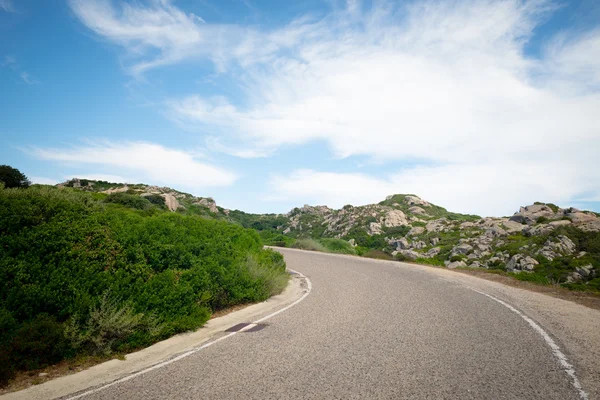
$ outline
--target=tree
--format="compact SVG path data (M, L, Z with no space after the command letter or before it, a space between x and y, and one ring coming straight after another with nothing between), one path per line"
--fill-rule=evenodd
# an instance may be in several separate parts
M31 183L27 177L17 169L11 167L7 165L0 165L0 182L3 182L6 188L25 188L30 187Z

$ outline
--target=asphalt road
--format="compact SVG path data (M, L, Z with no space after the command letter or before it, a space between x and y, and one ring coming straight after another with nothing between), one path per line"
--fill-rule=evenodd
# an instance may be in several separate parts
M450 282L426 270L357 258L331 256L317 253L284 251L288 267L305 274L312 281L312 292L299 304L268 320L266 328L253 332L242 332L181 360L86 396L87 399L350 399L582 399L580 394L542 336L520 315L494 300L465 286Z

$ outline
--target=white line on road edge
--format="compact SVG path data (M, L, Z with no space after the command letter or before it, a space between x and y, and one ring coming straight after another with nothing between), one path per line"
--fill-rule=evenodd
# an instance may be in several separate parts
M568 362L567 358L560 348L545 330L530 318L509 304L493 296L475 289L470 288L470 289L491 299L499 303L515 313L523 319L536 331L542 336L546 343L551 349L553 354L558 361L559 364L565 372L571 379L572 386L577 390L579 397L583 400L588 400L588 395L583 389L581 384L577 377L576 378L574 367Z
M307 282L307 288L303 296L287 306L256 321L235 332L232 332L224 336L209 342L197 348L195 348L178 356L127 376L100 387L87 391L72 397L68 397L67 400L74 400L95 393L113 386L127 381L151 371L155 370L180 360L200 351L210 346L251 328L261 322L269 319L289 309L304 300L310 293L312 289L312 285L310 279L302 274L292 269L287 270L296 274Z

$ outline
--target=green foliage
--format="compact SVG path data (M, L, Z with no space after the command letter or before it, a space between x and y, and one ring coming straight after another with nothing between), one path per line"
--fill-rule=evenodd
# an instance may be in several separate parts
M111 193L106 197L105 202L123 205L123 206L140 210L147 210L152 207L152 203L147 198L140 196L122 192L117 193ZM163 206L164 204L164 198L163 200Z
M385 232L386 236L393 237L403 237L410 231L411 227L406 225L402 225L404 226L401 226L385 228ZM416 222L412 224L416 226Z
M5 188L25 188L30 187L31 183L27 177L17 169L14 168L7 165L0 165L0 180L4 185Z
M298 239L293 243L291 247L299 249L308 250L314 251L327 252L327 250L325 246L319 242L313 239L310 239L306 238L304 239Z
M546 217L543 216L539 217L536 221L536 223L540 224L549 222L550 220Z
M347 240L354 239L357 245L364 247L375 249L382 249L388 246L388 244L384 237L387 236L382 234L374 235L369 235L364 228L358 226L354 226L343 239Z
M166 209L166 202L164 197L159 194L151 194L143 197L156 206L163 209Z
M437 258L426 258L420 257L413 261L419 264L436 266L443 267L445 266L444 261L441 260Z
M466 256L459 254L460 255L455 255L451 257L450 257L449 261L452 262L457 262L466 260Z
M263 230L258 232L263 244L268 246L285 247L291 247L295 240L289 236L269 230Z
M157 320L153 318L148 318L142 313L135 313L132 303L123 304L107 291L101 298L98 305L92 307L84 327L80 326L76 316L71 317L65 325L64 335L69 341L72 347L78 350L83 350L87 353L109 355L116 347L116 343L125 340L137 331L145 329L156 335L160 332L157 328Z
M392 260L395 258L390 254L381 250L371 249L364 253L363 256L369 258L385 260Z
M0 363L0 380L9 378L15 369L37 368L77 354L93 354L127 350L146 345L173 334L201 326L213 311L236 304L264 300L284 287L288 278L281 255L265 250L257 233L230 223L162 211L147 200L135 195L106 196L113 205L97 199L95 194L66 188L62 189L46 186L33 186L28 189L0 189L0 360L11 359L11 363Z
M507 274L518 280L523 281L531 282L542 285L549 285L551 282L549 278L543 275L536 273L519 272L521 273L509 273Z
M321 244L325 247L328 252L344 254L356 254L356 253L352 245L347 241L341 239L331 238L325 238L320 240Z

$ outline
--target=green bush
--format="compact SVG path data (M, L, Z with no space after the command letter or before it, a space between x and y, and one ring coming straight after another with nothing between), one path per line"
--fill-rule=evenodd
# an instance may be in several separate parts
M546 276L535 273L522 272L518 273L508 273L508 275L513 277L517 279L517 280L531 282L542 285L549 285L551 282Z
M148 199L144 197L132 194L121 192L116 193L111 193L106 197L105 202L110 203L119 204L127 207L136 209L141 210L147 210L152 207L152 203Z
M347 254L356 254L353 246L347 241L341 239L329 238L325 238L320 240L321 244L325 247L327 251L334 253Z
M324 246L319 242L313 239L308 239L304 238L306 239L297 239L292 245L293 248L308 250L314 251L327 252L327 250L325 246Z
M151 203L162 209L166 209L166 201L164 197L159 194L149 194L151 195L143 196L143 197Z
M371 249L364 253L363 256L369 258L385 260L392 260L395 258L390 254L380 250Z
M0 189L0 360L8 358L14 362L0 364L0 380L9 378L15 369L37 368L77 354L97 354L134 349L179 332L197 328L207 321L213 311L237 304L264 300L284 287L288 278L281 255L265 250L257 233L234 224L159 210L146 199L132 195L106 196L119 205L107 204L90 193L46 186L34 186L27 189Z

